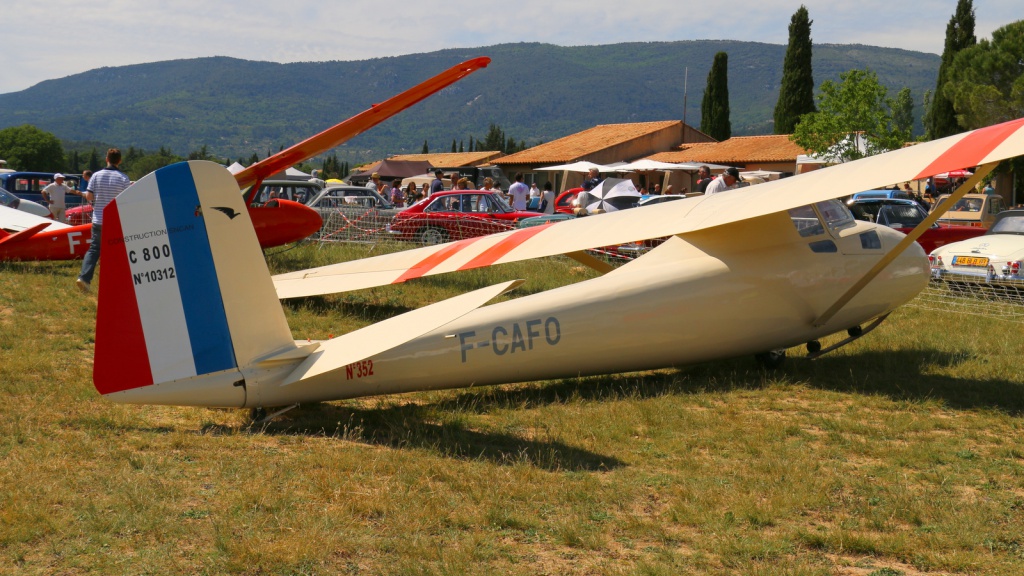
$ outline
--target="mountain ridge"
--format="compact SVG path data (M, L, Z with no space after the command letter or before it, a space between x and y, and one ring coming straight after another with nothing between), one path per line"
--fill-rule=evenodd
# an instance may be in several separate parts
M99 68L58 79L47 80L25 90L0 95L0 128L28 123L53 133L66 142L106 142L125 148L132 146L152 151L163 147L180 154L206 146L212 154L227 157L262 157L304 139L462 61L484 54L492 59L491 65L336 149L340 160L362 161L399 153L420 152L425 139L432 151L450 151L452 139L468 146L470 136L482 139L493 122L508 136L532 146L596 125L684 118L684 81L686 93L685 121L699 129L701 97L714 53L728 52L731 119L734 135L768 134L781 77L785 45L723 40L703 40L566 47L537 43L517 43L352 61L277 63L218 56ZM915 102L920 103L926 90L933 90L941 57L933 54L861 45L815 44L813 64L815 83L838 79L840 73L853 68L872 68L892 97L903 86L911 88ZM920 104L914 108L920 124Z

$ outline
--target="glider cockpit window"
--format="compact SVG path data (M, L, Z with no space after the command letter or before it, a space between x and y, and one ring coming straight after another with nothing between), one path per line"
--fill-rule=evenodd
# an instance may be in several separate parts
M856 223L853 215L845 205L837 200L830 200L813 204L790 209L789 213L794 224L801 237L811 237L824 234L826 225L833 236L838 236L838 232L855 225Z
M808 205L788 210L794 224L801 237L810 237L820 235L824 233L824 228L812 206Z
M831 233L836 236L842 230L856 225L855 218L848 208L840 201L834 199L816 203L815 206Z

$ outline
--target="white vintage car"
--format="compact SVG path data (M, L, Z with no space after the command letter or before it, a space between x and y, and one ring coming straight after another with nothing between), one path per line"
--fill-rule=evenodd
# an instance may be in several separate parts
M929 256L933 278L950 282L980 284L1011 288L1019 292L1024 289L1024 209L1002 211L985 234L974 238L948 244L933 251Z

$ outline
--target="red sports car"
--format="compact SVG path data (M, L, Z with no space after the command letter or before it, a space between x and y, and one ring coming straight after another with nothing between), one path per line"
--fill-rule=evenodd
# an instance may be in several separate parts
M574 214L574 211L578 206L573 202L577 199L578 193L584 190L581 186L576 188L568 189L559 194L555 201L555 211L561 213L570 214Z
M456 190L436 193L420 201L396 215L388 230L400 239L428 244L435 244L495 233L513 229L519 219L536 216L536 212L519 212L510 207L502 196L493 192L481 190Z
M913 230L929 214L916 202L911 200L897 199L868 198L848 201L848 206L857 219L870 221L885 225L898 230L906 234ZM924 249L926 253L930 253L937 248L950 243L982 235L986 229L972 226L939 226L936 222L916 240Z

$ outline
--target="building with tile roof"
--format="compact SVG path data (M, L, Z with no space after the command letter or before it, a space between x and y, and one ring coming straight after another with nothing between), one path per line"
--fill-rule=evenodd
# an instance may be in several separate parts
M671 150L685 142L714 142L711 137L679 121L661 121L634 123L601 125L542 144L517 153L504 156L493 161L510 177L518 172L532 173L541 167L569 163L582 160L603 164L634 160L657 153ZM571 172L549 173L540 172L533 179L538 182L553 181L555 190L562 190L579 185L585 174Z
M796 157L810 152L790 140L788 135L769 135L767 136L737 136L721 142L686 144L678 145L674 150L653 154L648 159L674 163L707 163L734 166L744 170L760 170L786 172L796 172Z
M449 168L462 167L474 167L489 164L503 155L501 151L477 151L475 152L437 153L417 154L402 154L393 156L389 159L408 161L426 161L435 167Z

